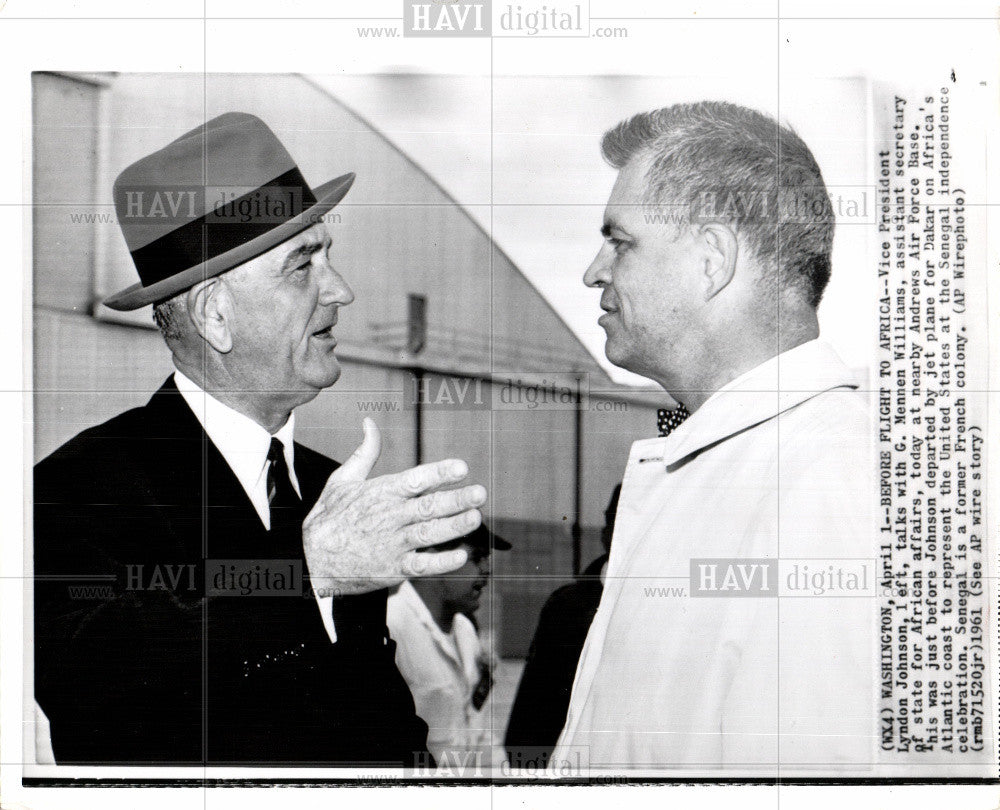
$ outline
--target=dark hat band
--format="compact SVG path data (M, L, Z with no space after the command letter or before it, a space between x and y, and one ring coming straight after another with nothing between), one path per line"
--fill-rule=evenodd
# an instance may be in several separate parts
M297 167L287 171L249 192L230 197L222 186L214 189L216 199L205 199L213 191L212 187L174 191L167 204L205 211L203 215L192 218L179 227L143 246L131 251L142 285L149 286L210 260L267 233L282 224L297 217L316 204L317 200ZM156 198L149 202L140 197L133 219L147 219L157 215L165 203Z

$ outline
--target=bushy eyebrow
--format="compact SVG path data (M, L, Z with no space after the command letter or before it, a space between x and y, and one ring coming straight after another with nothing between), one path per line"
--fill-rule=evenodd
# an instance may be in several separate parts
M317 242L310 242L302 245L294 249L287 255L282 264L281 271L284 272L296 266L302 259L310 257L321 250L327 249L332 243L332 239L328 238Z
M601 235L606 239L610 239L612 230L617 230L627 235L630 235L628 231L622 227L619 223L612 219L606 219L603 224L600 230Z

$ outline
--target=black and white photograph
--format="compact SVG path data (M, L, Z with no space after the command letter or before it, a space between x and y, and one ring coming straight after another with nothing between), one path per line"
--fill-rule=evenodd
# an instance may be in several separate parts
M997 298L994 171L1000 54L994 9L980 3L816 7L801 3L501 3L496 0L383 0L370 4L94 4L8 2L0 8L0 38L9 46L3 220L11 271L4 399L13 451L5 471L0 776L10 806L263 803L523 807L570 801L726 806L993 807L1000 778L997 546L992 520Z

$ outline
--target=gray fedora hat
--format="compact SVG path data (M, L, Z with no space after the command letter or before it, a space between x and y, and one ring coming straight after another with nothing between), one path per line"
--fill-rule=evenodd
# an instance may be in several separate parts
M207 122L125 169L115 181L114 196L117 218L141 281L109 297L104 303L114 310L131 310L172 297L203 280L225 272L260 255L315 224L346 195L356 176L350 172L312 189L279 139L261 119L248 113L229 112Z

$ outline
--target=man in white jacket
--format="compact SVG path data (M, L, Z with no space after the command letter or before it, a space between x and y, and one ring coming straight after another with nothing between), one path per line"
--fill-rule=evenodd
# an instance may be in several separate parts
M653 379L685 407L660 422L678 424L668 435L634 442L626 467L603 597L578 665L568 717L550 766L585 758L593 772L757 775L868 772L874 759L873 593L847 589L867 564L871 584L875 541L870 512L869 418L856 377L819 337L817 308L830 275L834 216L818 164L801 138L765 115L728 103L703 101L638 115L605 133L601 149L619 174L604 214L604 244L584 277L586 285L600 289L607 356L613 363ZM796 564L831 573L831 588L795 592L787 576Z
M483 703L492 683L493 656L480 641L479 632L470 617L479 609L481 596L489 581L491 549L509 550L510 543L481 526L468 535L433 548L439 552L462 546L469 558L462 568L446 576L411 580L401 584L388 600L387 619L390 635L396 643L396 662L413 695L417 713L428 725L427 746L441 768L460 768L463 775L474 776L476 768L485 774L502 760L490 712L483 710Z

